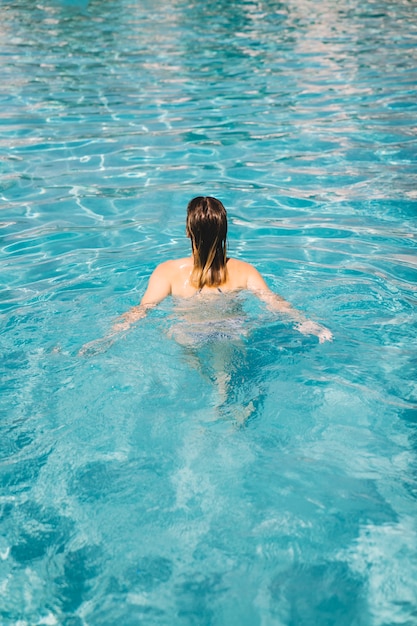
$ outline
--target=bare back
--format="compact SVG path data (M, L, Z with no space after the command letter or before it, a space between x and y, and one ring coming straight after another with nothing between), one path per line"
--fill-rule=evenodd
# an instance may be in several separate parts
M278 311L288 314L298 324L297 329L304 334L313 334L318 336L320 342L332 339L332 333L326 328L312 321L308 320L296 310L284 299L270 290L259 272L249 263L235 259L227 259L227 279L218 286L210 287L204 286L201 290L196 288L191 281L193 266L193 256L180 259L167 261L159 265L151 275L146 291L139 305L133 307L121 317L120 321L113 325L114 332L128 328L132 323L146 315L146 311L154 306L168 296L180 298L190 298L199 294L220 293L226 293L244 290L250 290L263 300L271 310Z
M247 289L255 291L269 291L264 279L254 267L246 262L230 258L227 262L227 278L222 284L212 287L205 286L199 291L191 282L191 276L193 268L193 256L180 259L171 260L161 264L154 271L149 281L148 287L141 301L141 305L149 305L156 304L169 295L182 298L189 298L197 293L218 293L219 289L223 293Z

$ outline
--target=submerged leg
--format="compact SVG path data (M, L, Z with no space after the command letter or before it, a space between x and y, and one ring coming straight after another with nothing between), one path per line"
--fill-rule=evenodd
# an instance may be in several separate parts
M255 411L255 406L253 401L258 394L258 390L250 384L252 377L248 363L246 345L241 341L223 341L213 345L212 366L218 397L217 409L220 416L234 422L237 427L243 427Z
M228 339L223 337L203 340L198 337L193 337L191 333L180 333L177 329L175 333L171 331L170 336L176 340L183 348L183 352L186 363L195 370L208 382L214 385L215 395L215 407L217 418L226 419L233 422L238 427L243 427L254 413L260 396L259 389L252 383L253 377L247 358L247 348L243 340L239 338Z

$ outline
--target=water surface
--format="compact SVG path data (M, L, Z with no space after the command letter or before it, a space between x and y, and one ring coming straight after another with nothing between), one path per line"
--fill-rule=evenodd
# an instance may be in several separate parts
M416 8L414 2L313 0L221 2L112 0L32 2L19 0L2 2L0 57L1 254L0 259L2 366L0 440L0 620L1 624L154 625L410 626L417 622L416 301ZM162 260L190 254L184 221L187 201L200 193L218 196L229 210L229 254L254 263L273 289L335 334L333 343L318 344L245 293L237 297L239 332L179 343L171 331L182 318L169 299L103 350L80 357L81 345L106 335L115 318L140 300L152 269Z

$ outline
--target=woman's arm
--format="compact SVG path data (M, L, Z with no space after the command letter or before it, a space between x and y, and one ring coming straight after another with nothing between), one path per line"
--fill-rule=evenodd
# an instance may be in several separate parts
M121 316L115 323L112 328L113 333L129 328L132 323L145 316L150 308L152 308L166 297L170 295L172 290L171 281L171 262L169 261L159 265L154 271L151 276L146 290L139 305L134 306Z
M134 306L116 320L108 334L103 338L92 341L84 345L79 352L80 355L90 355L102 352L110 347L115 340L118 333L129 328L135 322L146 315L148 310L153 307L171 293L170 266L169 261L160 265L155 269L150 278L144 295L139 305Z
M255 268L251 266L248 276L247 283L247 288L254 292L259 298L265 302L270 310L277 311L288 314L296 323L297 330L303 334L309 335L310 334L316 335L321 343L332 340L333 336L330 330L323 326L311 320L309 320L299 311L293 308L291 304L281 297L270 290L263 278Z

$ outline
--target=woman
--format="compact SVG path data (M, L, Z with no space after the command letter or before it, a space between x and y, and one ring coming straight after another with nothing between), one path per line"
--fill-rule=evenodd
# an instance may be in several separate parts
M285 300L271 291L258 271L250 264L243 261L227 257L226 250L227 224L227 215L223 204L215 198L198 196L189 202L187 209L186 234L191 239L192 253L190 257L167 261L159 265L152 274L140 305L135 306L122 316L120 321L112 327L115 332L128 328L131 324L145 315L147 311L168 296L183 298L196 298L205 294L220 294L245 290L250 290L266 303L270 309L288 314L297 324L297 328L302 334L316 334L321 343L332 338L331 332L322 326L306 319Z

